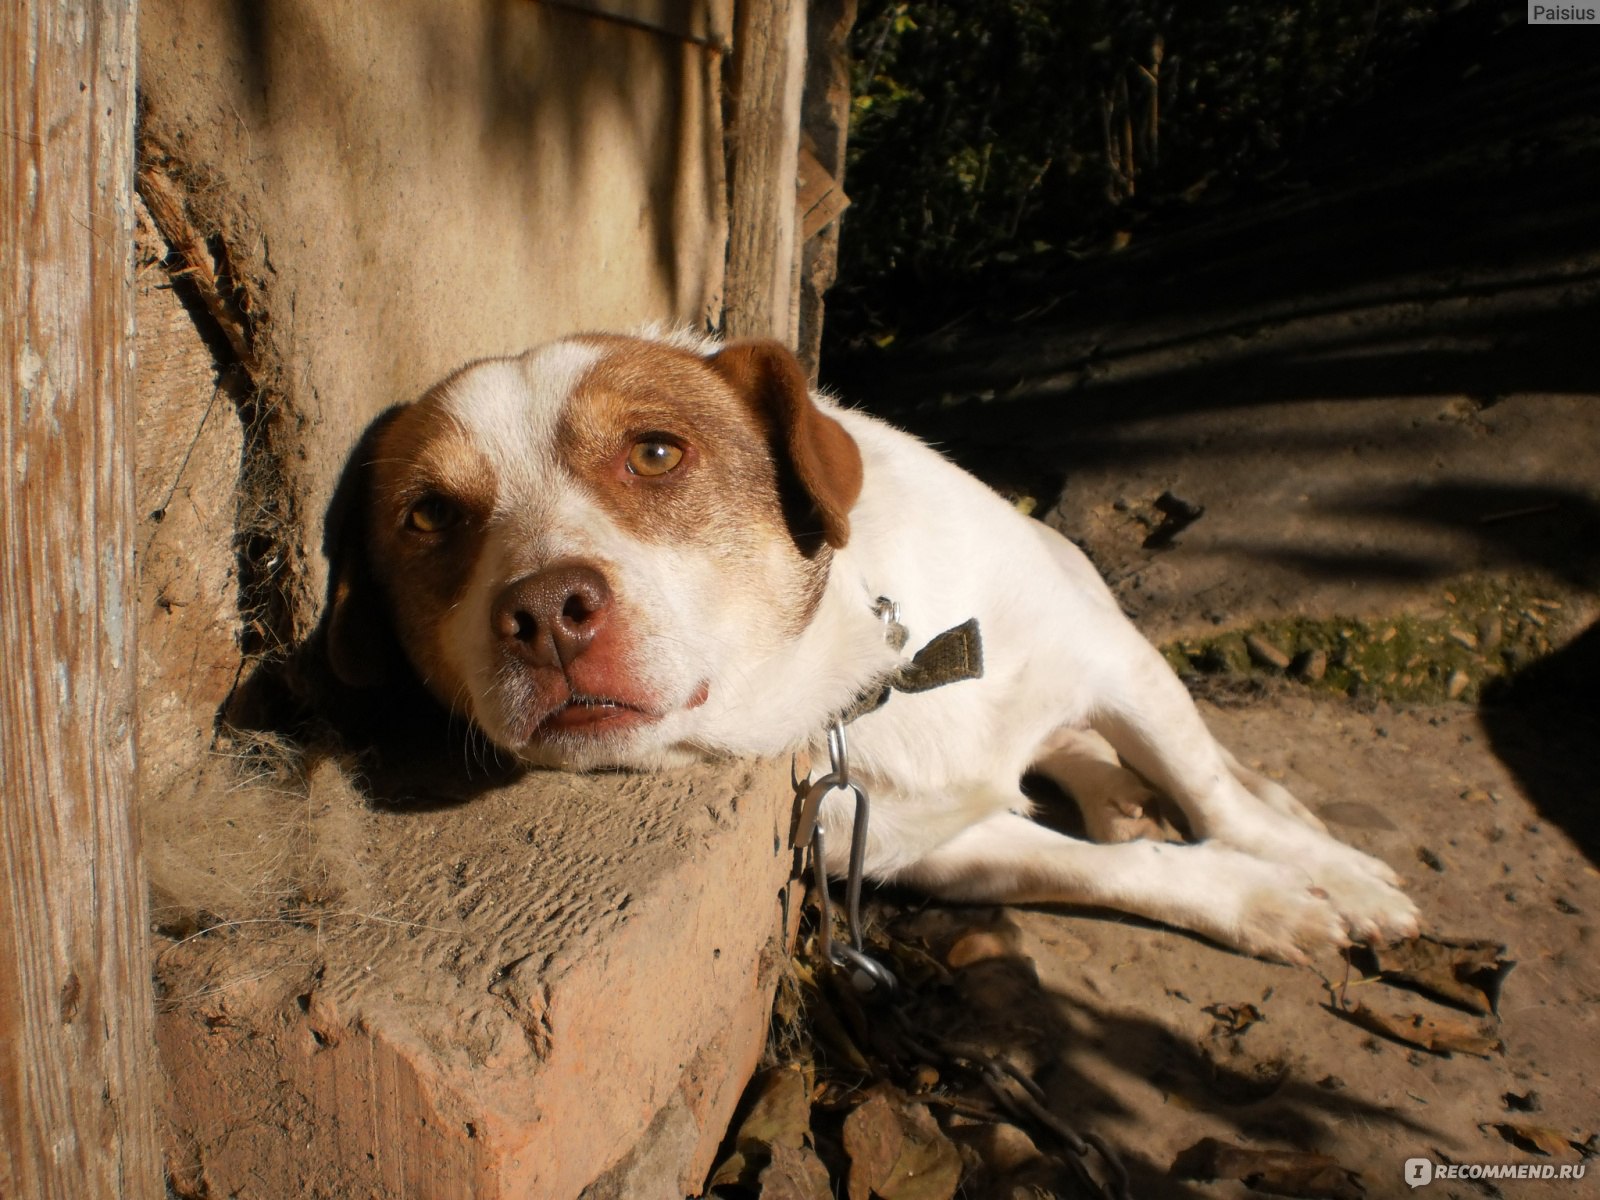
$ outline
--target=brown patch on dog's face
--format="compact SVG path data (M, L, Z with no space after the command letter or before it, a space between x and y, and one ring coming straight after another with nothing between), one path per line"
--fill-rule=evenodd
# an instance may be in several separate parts
M825 584L831 555L816 525L796 531L782 501L784 464L770 427L752 402L701 357L675 348L618 337L579 338L607 352L573 392L558 428L560 457L615 522L649 544L693 546L725 563L730 589L739 589L742 571L761 567L776 546L787 565L784 593L795 601L784 628L793 635L809 620ZM655 443L671 446L682 455L674 466L659 475L640 474L629 461L634 448Z
M457 667L446 659L431 631L440 615L461 601L487 530L496 500L495 478L486 457L461 427L442 412L441 396L447 382L407 409L402 410L374 442L368 515L369 553L388 600L396 629L423 679L448 704L462 683Z

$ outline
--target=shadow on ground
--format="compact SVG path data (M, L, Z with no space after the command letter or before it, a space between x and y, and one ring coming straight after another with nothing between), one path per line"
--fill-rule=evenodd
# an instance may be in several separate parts
M1542 816L1565 831L1593 864L1600 865L1600 781L1595 768L1596 750L1600 745L1600 705L1596 701L1596 681L1600 679L1600 625L1599 621L1556 653L1536 662L1488 691L1479 716L1497 756L1511 769Z

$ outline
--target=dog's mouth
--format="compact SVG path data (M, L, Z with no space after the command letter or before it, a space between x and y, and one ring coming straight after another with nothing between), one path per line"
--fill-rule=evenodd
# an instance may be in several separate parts
M561 734L585 736L597 736L623 733L661 721L667 715L618 698L575 693L537 724L530 740ZM702 682L685 705L685 710L697 708L706 702L709 692L709 683Z
M611 698L575 694L542 720L534 731L534 737L556 733L595 735L617 733L659 721L662 716L639 706Z

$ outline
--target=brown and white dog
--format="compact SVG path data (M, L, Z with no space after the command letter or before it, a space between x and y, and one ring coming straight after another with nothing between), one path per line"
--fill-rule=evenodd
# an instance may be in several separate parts
M1319 947L1415 934L1418 914L1387 865L1336 841L1288 791L1243 767L1211 737L1180 681L1127 619L1080 551L906 433L809 392L795 360L777 343L589 335L466 366L392 417L372 438L365 505L367 565L405 654L434 696L528 764L572 768L664 766L707 755L770 755L820 743L829 721L884 685L917 647L975 617L983 642L982 676L903 696L856 716L849 728L851 768L873 797L866 874L957 900L1102 905L1193 930L1250 953L1298 962ZM1032 822L1019 780L1030 770L1059 781L1082 806L1091 832L1117 838L1159 793L1180 807L1194 843L1078 841ZM358 588L337 586L329 622L330 657L347 682L366 679ZM847 793L833 792L820 811L834 874L844 869L852 810ZM907 638L887 639L878 598L894 600Z

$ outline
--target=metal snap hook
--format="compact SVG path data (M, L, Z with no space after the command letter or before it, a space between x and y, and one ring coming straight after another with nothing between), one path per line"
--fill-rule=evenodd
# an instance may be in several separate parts
M897 979L889 968L866 953L860 904L870 807L865 790L858 784L842 785L832 773L812 784L802 806L802 819L810 820L814 878L820 906L819 948L828 960L849 971L853 986L864 994L882 989L889 994L897 990ZM815 819L821 800L827 793L836 789L852 791L855 801L849 868L846 884L846 921L850 942L848 946L836 944L832 937L832 915L825 861L825 835L823 827Z

